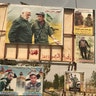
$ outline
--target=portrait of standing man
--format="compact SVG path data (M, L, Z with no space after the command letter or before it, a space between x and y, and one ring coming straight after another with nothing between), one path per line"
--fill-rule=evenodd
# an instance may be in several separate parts
M93 64L94 60L94 36L76 36L76 48L75 53L76 57L75 58L77 62L88 62L86 63L92 62Z
M20 17L19 17L12 22L12 25L9 31L8 38L9 38L9 42L12 43L32 43L32 35L31 26L28 20L30 18L31 14L31 10L27 8L24 8L21 13Z
M47 22L44 20L45 16L44 12L38 12L40 13L36 13L37 17L37 19L33 25L32 26L32 32L34 35L34 43L37 44L49 44L48 37L49 35L57 45L59 45L59 41L53 36L53 31Z

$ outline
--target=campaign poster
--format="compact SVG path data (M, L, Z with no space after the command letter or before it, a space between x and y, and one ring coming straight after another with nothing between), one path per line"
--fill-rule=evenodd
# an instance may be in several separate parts
M26 5L19 5L11 4L8 6L7 17L7 22L6 43L23 43L46 45L44 44L53 45L63 45L63 11L64 9L60 7L48 7L42 6ZM43 20L40 19L44 18L43 19Z
M65 72L65 90L67 91L80 92L84 91L84 72Z
M79 35L92 35L90 36L94 35L94 19L93 10L91 9L86 9L76 8L74 11L74 34Z
M15 66L1 65L0 68L0 95L5 96L7 94L9 96L13 96L17 95L16 96L18 95L23 96L21 95L27 96L29 95L42 96L43 84L43 68L39 66L40 67L31 67L27 66L29 67L24 66L20 67L22 66Z
M76 36L75 45L75 58L76 62L83 63L94 63L94 54L95 56L94 52L95 54L94 49L94 36Z

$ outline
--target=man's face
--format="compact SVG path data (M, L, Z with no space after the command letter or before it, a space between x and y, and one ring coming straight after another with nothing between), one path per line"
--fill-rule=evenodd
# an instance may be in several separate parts
M12 80L14 76L12 75L14 74L8 74L8 79L11 80Z
M39 22L43 21L44 19L45 18L41 15L37 15L37 18Z
M31 16L31 12L25 12L26 17L27 21L30 17Z
M37 81L37 79L36 75L32 75L33 76L30 76L31 81L34 85Z
M31 12L23 12L22 15L23 18L27 20L30 18L31 14Z
M85 37L80 38L83 40L85 40Z
M88 16L88 18L91 18L91 16Z

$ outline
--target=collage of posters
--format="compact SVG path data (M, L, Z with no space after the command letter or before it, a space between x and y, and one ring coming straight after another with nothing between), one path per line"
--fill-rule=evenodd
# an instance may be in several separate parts
M13 94L14 96L17 95L15 96L19 95L23 95L27 96L29 95L42 96L43 84L43 68L41 67L22 67L6 65L1 65L0 68L0 95L6 95L6 94L10 96Z
M74 94L77 96L84 96L84 95L86 91L86 96L92 92L95 94L96 90L96 69L93 64L95 63L95 40L94 25L95 27L94 20L94 13L92 9L85 9L77 8L73 10L74 9L68 9L60 7L49 7L41 6L27 5L23 5L9 4L7 10L7 15L3 19L6 17L7 21L4 27L4 29L6 24L6 31L3 40L1 36L0 43L4 46L0 48L3 49L4 56L2 56L5 61L0 65L0 95L3 96L7 95L10 96L24 95L25 96L74 96ZM27 61L27 64L23 63L18 66L18 61L23 61L21 62ZM78 66L71 66L75 60L77 65ZM42 24L40 21L42 16L44 20ZM17 63L12 65L12 62L13 58L15 62ZM8 64L7 60L11 61ZM69 70L69 65L72 70ZM27 18L25 14L25 12L27 14ZM65 21L63 20L66 19ZM91 63L91 68L90 66Z
M76 35L75 50L75 58L77 62L82 63L93 63L95 62L94 58L95 54L94 55L95 51L94 48L96 47L94 46L95 44L94 27L94 26L93 10L91 9L83 9L77 8L76 10L75 8L74 15L74 34Z

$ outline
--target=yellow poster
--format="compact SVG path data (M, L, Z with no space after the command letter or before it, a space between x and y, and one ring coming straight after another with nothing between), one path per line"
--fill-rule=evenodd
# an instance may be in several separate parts
M74 14L74 34L83 35L88 35L86 36L91 35L92 36L94 31L94 27L93 14L93 10L91 9L75 9Z

